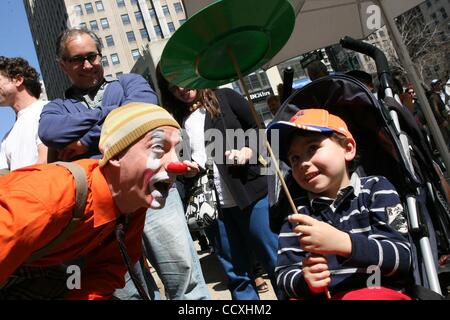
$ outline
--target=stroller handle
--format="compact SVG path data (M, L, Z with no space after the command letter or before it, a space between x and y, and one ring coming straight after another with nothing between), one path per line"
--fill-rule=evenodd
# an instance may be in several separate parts
M392 81L390 73L389 66L387 59L384 53L377 47L363 41L354 39L348 36L346 36L340 40L341 47L348 49L364 54L370 57L375 61L377 69L378 76L380 81L380 85L384 92L386 88L392 88Z

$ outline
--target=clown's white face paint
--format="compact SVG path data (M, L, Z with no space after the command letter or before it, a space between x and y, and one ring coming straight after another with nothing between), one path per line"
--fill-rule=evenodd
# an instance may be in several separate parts
M147 168L153 171L154 172L158 170L160 168L161 164L161 159L164 154L164 150L163 149L164 147L165 135L164 131L160 130L156 130L158 131L153 132L151 136L151 145L152 145L147 162Z
M152 201L150 207L154 209L158 209L164 206L167 195L166 190L162 190L154 189L154 185L156 182L164 180L168 178L168 174L166 172L162 172L155 174L161 167L161 160L165 153L164 150L165 132L162 130L157 130L152 133L151 138L151 147L147 161L146 165L149 170L147 172L148 175L145 180L149 184L148 188L151 196L152 196Z

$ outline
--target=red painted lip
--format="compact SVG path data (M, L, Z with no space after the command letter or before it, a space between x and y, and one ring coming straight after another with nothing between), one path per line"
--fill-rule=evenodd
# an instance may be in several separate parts
M154 172L152 170L148 169L146 171L145 169L144 176L144 184L147 185L149 184L150 180L154 174Z

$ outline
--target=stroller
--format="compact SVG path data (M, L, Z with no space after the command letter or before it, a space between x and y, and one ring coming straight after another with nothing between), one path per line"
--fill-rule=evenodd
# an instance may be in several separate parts
M438 257L450 253L450 217L447 197L440 182L440 173L428 144L412 115L393 96L390 75L385 55L377 48L369 44L346 37L340 42L344 47L371 56L376 62L380 83L379 100L370 92L364 84L352 77L344 75L333 75L318 79L293 93L285 100L275 116L274 121L287 121L300 109L314 108L319 106L340 117L346 122L357 143L360 158L358 172L362 175L382 175L389 179L396 188L401 198L406 212L413 251L413 268L416 287L408 289L410 296L421 299L442 299L442 294L447 295L447 288L450 284L450 269L438 268ZM276 176L270 176L269 183L270 220L273 231L278 233L281 223L290 210L284 193L279 187L279 182ZM304 192L294 182L287 166L281 162L282 169L286 172L286 183L294 200Z

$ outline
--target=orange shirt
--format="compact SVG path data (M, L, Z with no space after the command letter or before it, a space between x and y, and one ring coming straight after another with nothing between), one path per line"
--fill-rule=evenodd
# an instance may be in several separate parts
M62 166L51 165L37 165L20 169L0 178L0 285L18 268L23 264L32 253L43 247L60 233L72 218L72 211L75 204L75 184L72 174ZM119 212L114 203L107 183L96 160L87 159L75 162L84 167L88 180L88 194L84 218L73 232L60 244L44 257L32 262L32 266L48 266L74 260L83 256L84 263L81 273L81 289L70 290L68 299L107 299L111 297L115 289L124 287L124 276L127 270L120 254L114 231ZM146 209L144 208L130 215L125 233L125 243L133 265L141 256L141 236L143 231Z

